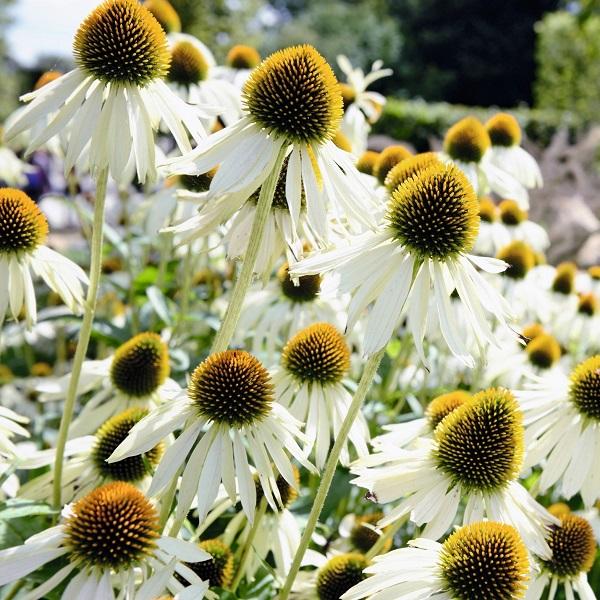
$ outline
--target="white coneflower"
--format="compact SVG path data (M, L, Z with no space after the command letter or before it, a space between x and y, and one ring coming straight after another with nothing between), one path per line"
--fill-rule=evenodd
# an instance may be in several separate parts
M385 97L381 94L366 89L379 79L393 75L392 69L382 69L383 62L379 60L373 63L370 72L365 75L362 69L354 68L346 56L338 54L337 61L340 68L346 76L346 83L342 85L342 92L344 99L344 117L342 121L341 130L351 141L354 153L360 155L366 150L368 135L371 129L371 124L377 121L386 102Z
M255 354L272 357L285 343L295 333L315 322L328 322L341 329L345 325L343 321L347 303L333 294L331 276L322 277L318 274L302 276L294 280L290 279L288 262L278 270L276 279L272 280L263 288L249 293L246 299L237 329L236 340L241 344L247 339L251 340L252 350Z
M128 483L112 482L98 488L63 511L64 519L60 524L31 537L22 545L0 551L0 586L24 578L46 564L60 557L68 563L28 593L28 598L41 598L65 581L74 572L61 597L65 600L76 598L114 598L114 585L119 590L121 599L134 600L136 587L153 573L169 574L159 594L166 588L175 594L184 588L181 578L189 584L202 585L202 580L182 562L196 562L208 560L211 556L193 544L160 534L157 510L140 491ZM178 577L173 576L173 565Z
M586 356L600 351L600 302L597 296L592 292L579 294L579 300L575 311L561 311L557 316L553 324L557 336L565 346L573 350L576 357Z
M455 288L460 302L464 307L465 323L481 347L495 342L485 312L502 323L510 308L496 290L478 273L476 267L492 273L502 272L507 264L495 259L478 257L468 254L474 243L479 227L478 204L472 187L462 172L455 166L434 165L410 177L395 189L390 199L386 216L378 232L367 232L355 238L349 245L303 260L291 269L291 276L296 277L334 270L340 274L339 293L353 292L349 307L347 330L351 331L363 311L372 304L364 335L364 352L370 356L386 345L405 315L420 358L424 361L423 341L427 328L427 321L437 319L444 339L452 352L468 366L473 366L474 360L465 344L463 332L459 332L450 297Z
M97 390L85 405L69 429L70 437L79 436L93 432L109 418L130 407L154 407L165 399L175 397L181 390L180 386L173 380L169 378L169 356L167 346L157 334L145 332L135 336L117 348L114 355L102 360L84 361L76 395L80 395ZM70 380L68 375L56 380L42 381L37 387L43 401L63 400Z
M67 443L64 466L62 473L62 498L69 502L80 498L106 482L113 481L121 481L130 483L142 489L147 489L152 475L164 452L165 446L162 442L142 455L131 457L115 463L107 463L106 460L126 437L133 426L149 413L148 409L140 407L132 407L110 418L96 431L95 435L71 439ZM51 483L55 477L52 467L49 471L29 481L20 488L19 495L32 500L50 500L52 495ZM55 458L55 450L43 450L23 459L17 459L18 469L37 469L46 465L53 465Z
M8 140L46 120L49 114L54 113L53 119L30 142L28 151L34 150L65 128L69 129L64 172L69 172L85 152L90 169L94 175L108 167L114 180L129 184L129 175L134 165L140 183L156 177L155 154L153 131L161 121L169 128L182 152L191 150L188 132L197 140L204 137L204 131L193 109L171 91L163 80L169 70L170 56L166 35L152 14L135 0L105 0L85 19L75 35L74 46L76 68L35 91L21 98L30 104L7 127L4 137Z
M543 183L541 172L537 163L533 157L520 146L522 136L520 125L513 115L505 113L497 113L488 120L485 124L491 143L490 162L516 179L527 188L537 188L542 187Z
M465 524L485 518L513 525L520 533L531 551L547 559L551 554L545 539L547 528L557 520L535 501L518 481L524 455L522 415L512 394L506 390L493 388L478 393L453 411L440 422L434 431L433 440L424 439L413 449L401 449L387 445L378 453L356 463L353 471L359 474L354 483L368 489L373 499L384 504L401 498L401 503L380 521L381 526L387 525L406 515L419 526L428 524L422 534L436 540L453 524L461 499L466 502L463 519Z
M216 538L202 541L197 545L210 556L209 560L187 564L188 567L210 587L217 587L223 589L228 589L232 582L234 573L234 556L229 546L222 541Z
M350 350L344 337L333 325L326 323L316 323L300 331L288 341L282 352L281 366L273 370L273 380L278 401L289 408L291 414L306 425L304 430L307 440L303 450L309 456L314 448L317 469L323 469L328 456L332 438L336 438L352 400L352 395L347 387L353 385L347 378L350 365ZM348 437L360 458L368 454L367 443L370 435L364 415L360 414L351 427ZM347 443L340 456L341 464L348 465L350 458Z
M557 484L562 497L569 499L579 491L586 507L590 507L600 496L600 473L597 467L600 460L600 354L589 358L575 367L568 377L562 370L554 370L541 377L532 376L524 390L516 392L525 416L526 431L525 438L526 446L525 469L543 462L539 485L542 492Z
M548 537L548 542L552 552L552 558L545 561L538 561L538 571L534 573L526 595L526 600L539 600L548 588L548 600L554 600L558 588L563 585L566 598L574 599L575 592L581 600L597 600L593 589L587 579L587 574L592 568L596 554L596 544L592 527L587 520L577 515L567 513L560 515L561 521L560 525L553 527Z
M37 316L36 298L33 284L32 273L43 278L47 285L60 296L71 311L77 313L81 309L83 302L83 285L88 285L88 278L79 266L44 245L48 230L48 224L45 216L27 194L19 190L11 188L0 188L0 325L2 324L9 309L13 318L17 321L23 310L28 329L36 322Z
M275 509L282 502L276 483L277 471L291 486L296 486L292 465L285 450L308 467L315 469L306 460L295 438L304 439L299 429L300 424L280 405L273 401L273 386L268 372L256 358L244 351L228 350L211 355L194 370L187 391L169 403L153 411L132 428L129 434L108 460L114 462L146 452L172 432L183 427L182 433L165 454L156 471L149 491L151 495L162 492L180 468L184 464L175 521L183 521L190 507L193 499L197 495L199 520L204 519L216 498L221 480L232 502L236 497L236 478L243 510L251 521L255 516L256 492L248 460L248 454L257 468L262 489L269 505ZM275 463L276 471L272 466L270 460Z
M505 199L498 205L500 222L504 225L508 237L507 241L520 240L527 242L536 252L544 252L550 244L550 241L547 233L543 227L529 220L527 211L520 207L517 201L510 199Z
M526 209L529 203L527 190L514 176L497 167L491 160L491 142L490 137L483 124L474 117L466 117L452 126L446 133L444 141L444 151L439 155L442 160L452 162L463 170L479 196L483 196L491 190L503 198L514 198Z
M396 167L413 156L411 152L405 147L401 145L390 145L383 149L377 158L374 165L373 174L381 185L385 185L389 173ZM391 183L387 188L393 191ZM419 163L419 171L424 164Z
M217 114L226 126L235 123L241 116L241 101L238 89L227 81L215 77L214 70L216 63L215 59L209 48L198 39L190 34L180 33L174 33L169 36L171 59L169 70L166 78L178 95L188 103L192 105L207 105L215 108ZM206 121L206 126L210 125L214 118ZM203 116L201 111L199 117Z
M377 449L391 445L398 448L409 446L418 439L424 437L431 437L438 424L448 415L471 398L471 394L464 390L456 390L438 396L432 399L427 406L424 417L414 419L401 423L390 424L383 426L383 430L387 432L372 439L373 446Z
M328 208L342 225L357 223L371 225L372 193L363 184L349 154L337 148L332 141L342 117L342 99L338 83L329 65L313 47L305 45L280 50L263 61L251 74L244 87L242 98L245 114L238 122L212 135L184 157L172 160L172 167L178 172L203 173L218 165L219 169L210 186L210 197L219 200L229 216L235 209L230 206L235 200L238 208L251 196L271 174L282 150L289 158L285 183L285 196L293 226L297 230L301 211L303 190L305 195L307 220L312 230L316 232L320 244L328 239Z
M422 538L409 542L409 546L374 558L373 564L364 569L364 575L370 575L340 597L344 600L355 600L366 598L373 600L412 599L425 600L429 598L437 600L517 600L525 598L530 568L527 549L517 531L511 526L493 522L477 522L458 529L442 544Z

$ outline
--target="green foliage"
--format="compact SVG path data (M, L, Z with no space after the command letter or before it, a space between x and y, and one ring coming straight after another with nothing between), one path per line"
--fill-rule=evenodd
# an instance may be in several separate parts
M400 36L397 23L392 19L371 0L351 2L340 0L334 0L330 2L310 2L296 18L289 20L275 30L266 32L263 47L265 53L290 45L308 43L315 46L336 69L336 58L337 54L345 54L355 66L368 70L373 62L378 59L383 60L385 66L393 66L398 63L400 52Z
M536 105L542 108L554 108L573 112L586 121L600 121L600 14L591 14L583 20L570 13L558 12L546 16L537 26L538 38L537 52L538 70L535 86Z
M472 115L484 121L500 109L474 107L444 103L428 103L422 100L405 100L389 99L385 107L382 116L375 126L374 133L381 133L412 144L419 151L429 150L431 138L442 138L449 127L465 116ZM582 129L584 123L574 114L548 109L530 109L523 107L509 110L517 118L528 137L540 145L547 145L555 132L562 127L567 127L574 134Z
M406 90L408 96L419 96L432 101L441 100L472 105L490 106L497 103L503 106L514 106L521 102L530 102L532 98L532 85L535 67L534 55L535 39L534 24L547 11L556 9L558 0L505 0L501 2L483 2L479 0L388 0L389 11L399 24L404 46L401 62L398 66L398 84Z
M256 17L261 8L265 6L265 0L245 0L238 2L230 2L226 0L169 0L181 18L183 31L197 37L208 46L215 53L217 60L222 61L230 47L239 43L258 45L260 38L260 25Z

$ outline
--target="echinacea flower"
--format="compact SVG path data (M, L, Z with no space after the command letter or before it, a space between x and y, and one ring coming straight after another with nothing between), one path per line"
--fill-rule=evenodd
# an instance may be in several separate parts
M540 169L534 158L520 146L522 135L520 125L514 116L507 113L497 113L488 120L485 124L491 143L490 162L513 177L528 189L542 187L543 183Z
M491 190L503 198L515 198L523 208L527 208L529 203L527 189L512 175L496 166L491 159L492 154L490 136L482 123L474 117L466 117L452 126L446 133L444 141L444 149L440 156L442 160L456 164L464 172L479 196L483 196Z
M411 599L425 600L429 598L437 600L517 600L525 598L526 589L530 568L527 549L517 531L511 526L494 522L477 522L458 529L443 544L422 538L409 542L409 546L374 558L372 565L365 568L364 573L369 576L341 596L342 600L357 600L365 597L371 600Z
M405 315L420 358L425 363L423 344L428 320L438 319L442 335L450 350L467 366L474 366L474 360L466 346L464 333L458 331L450 296L456 288L458 300L464 307L465 325L474 336L480 349L495 341L485 313L489 313L503 325L510 310L507 304L493 287L477 271L475 266L492 273L502 272L506 266L502 261L474 256L468 253L474 243L479 227L478 204L472 187L464 175L456 166L432 165L406 180L392 192L385 218L378 232L367 232L354 238L348 245L302 260L290 270L293 278L333 270L340 274L338 291L342 293L353 292L348 311L347 331L351 331L364 310L372 304L364 335L364 351L368 356L385 347Z
M215 77L214 69L216 65L215 59L209 48L198 39L190 34L180 33L174 33L169 36L171 59L169 70L166 78L173 89L183 100L192 105L204 105L215 107L217 114L206 122L207 127L218 115L225 125L234 124L241 116L241 103L239 91L229 82Z
M169 70L170 56L166 35L154 16L136 0L105 0L83 22L76 33L74 43L75 69L22 98L30 104L11 122L4 133L7 141L43 121L53 112L53 118L30 142L28 152L33 151L66 127L69 131L65 161L65 172L69 172L85 152L93 176L106 168L117 182L126 184L133 166L140 182L156 179L155 151L153 131L161 120L173 135L182 153L191 150L188 132L197 140L206 135L193 109L172 92L163 80Z
M233 203L239 208L264 182L271 175L281 151L289 158L285 182L285 196L293 228L298 232L303 190L305 197L307 221L321 244L328 239L328 209L342 225L373 225L369 209L372 203L372 194L361 182L350 155L336 147L332 141L342 117L342 99L337 81L330 66L313 47L307 45L283 49L271 55L252 71L242 91L244 115L239 121L204 140L190 153L170 163L175 172L203 173L220 164L209 190L210 198L215 199L226 209L223 220L234 212ZM209 201L207 210L213 207Z
M133 426L148 414L148 409L134 406L110 418L91 436L70 439L67 443L64 464L62 471L62 498L69 502L80 498L106 482L121 481L129 483L143 490L148 488L151 477L165 450L165 444L161 442L142 455L131 457L115 463L109 463L105 461L126 437ZM30 480L20 488L19 495L32 500L51 500L52 484L55 474L52 466L55 461L55 449L37 451L26 458L18 458L16 462L19 469L36 469L50 464L50 470Z
M165 454L156 471L149 492L150 496L161 493L184 464L175 520L182 520L187 513L195 495L200 522L204 519L216 498L221 480L232 502L236 497L236 478L243 510L249 519L253 521L256 504L256 491L248 460L248 454L256 466L263 492L269 505L275 509L281 504L281 497L276 484L277 471L293 488L297 485L287 451L304 465L311 469L295 439L304 440L297 421L280 405L273 401L273 385L268 372L257 359L245 351L229 350L211 355L195 369L190 379L187 391L168 403L153 411L133 427L128 435L107 461L115 462L146 452L175 430L183 428L182 432ZM274 461L276 472L272 466L270 460Z
M167 34L181 32L181 20L177 12L169 0L144 0L143 5L155 18Z
M558 521L533 499L518 481L523 462L524 448L522 415L515 399L508 390L492 388L479 393L448 414L434 430L433 440L424 439L413 449L395 448L391 445L381 446L379 452L355 464L353 471L359 476L352 482L368 489L372 498L380 504L402 499L380 522L379 526L385 526L406 515L419 526L427 524L423 536L438 539L453 524L461 500L465 501L463 525L485 518L510 524L518 530L531 552L548 559L551 555L545 536L548 527Z
M393 75L393 70L382 68L383 62L379 60L372 64L370 72L365 74L361 68L354 68L345 55L337 55L337 61L340 68L346 77L346 83L341 85L344 99L344 115L341 127L342 132L351 140L353 151L360 156L366 149L368 136L371 129L371 125L377 121L386 103L386 98L382 94L366 89L377 80Z
M526 600L539 600L548 588L548 600L554 600L558 588L563 585L566 598L574 599L575 592L581 600L597 600L593 589L587 579L587 574L592 568L596 553L596 544L593 530L589 522L582 517L569 513L560 516L561 521L560 525L554 526L548 536L548 542L552 552L552 559L538 562L539 571L535 572L526 595Z
M37 321L37 308L32 273L41 277L50 288L57 293L72 312L78 313L83 304L83 285L88 285L88 278L81 268L70 260L44 245L48 231L48 224L45 216L29 196L20 190L9 188L0 188L0 326L4 321L8 309L16 321L23 311L28 330Z
M557 369L540 376L531 376L530 381L516 394L524 413L526 429L525 439L527 450L525 461L525 469L542 463L542 472L539 482L540 489L543 493L556 483L562 497L569 499L579 492L586 507L591 507L600 497L600 473L597 467L600 460L600 355L595 355L577 365L568 376L561 370Z
M208 582L208 587L217 587L225 589L229 587L232 582L234 573L234 556L229 546L216 538L201 541L197 546L211 556L205 561L186 564L190 569L204 581Z
M333 325L326 323L316 323L295 334L287 343L282 352L281 366L272 371L276 395L280 403L288 408L291 414L306 425L304 430L307 440L303 449L308 457L315 450L315 464L322 471L328 456L332 438L336 439L352 400L347 377L350 366L350 350L344 337ZM361 413L352 425L348 437L360 458L368 454L367 444L369 437L368 426L364 417ZM350 458L347 442L340 456L341 465L348 465Z
M374 166L373 174L377 179L381 185L384 185L389 172L396 166L412 156L412 153L405 147L401 145L390 145L383 149L378 156Z
M135 600L135 591L140 581L147 581L152 573L160 574L165 570L169 576L159 594L166 588L175 594L185 586L171 574L173 565L178 577L190 584L204 583L183 562L199 562L211 558L208 554L193 544L160 534L157 511L150 501L136 488L124 482L113 482L96 489L63 511L64 518L60 524L31 537L22 545L0 551L0 586L24 578L46 564L60 557L67 560L67 564L30 592L27 597L31 599L43 597L75 573L61 595L64 600L75 598L98 598L115 599L114 586L118 587L120 599Z
M105 359L85 361L82 367L82 373L77 390L78 396L95 391L72 423L69 432L70 437L80 436L94 432L108 419L129 407L152 408L169 398L176 396L181 390L180 386L173 380L168 377L170 371L168 349L163 340L156 333L144 332L135 336L117 348L113 355ZM56 380L48 380L41 382L37 387L43 401L61 400L65 397L70 376L66 375Z

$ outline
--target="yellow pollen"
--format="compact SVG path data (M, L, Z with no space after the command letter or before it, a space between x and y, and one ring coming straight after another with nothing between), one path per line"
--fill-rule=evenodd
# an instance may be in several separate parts
M48 224L46 218L37 205L28 195L21 191L13 188L0 188L0 256L10 253L31 252L45 241L48 231Z
M372 151L365 151L359 158L356 164L357 169L362 173L370 175L374 175L374 169L379 157L379 153Z
M442 164L435 153L431 152L426 152L405 158L391 168L386 175L384 184L389 191L393 192L398 186L411 177L432 166L441 166Z

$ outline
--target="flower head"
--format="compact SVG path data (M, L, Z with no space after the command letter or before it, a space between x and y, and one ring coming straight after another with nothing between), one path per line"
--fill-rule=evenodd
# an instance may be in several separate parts
M240 44L234 46L227 52L226 63L229 67L236 69L252 69L258 66L261 60L260 53L254 47Z
M169 1L170 0L144 0L143 5L147 10L151 12L162 28L168 33L175 33L181 31L181 21L177 12Z
M192 375L188 388L188 395L193 405L202 417L234 427L240 427L261 421L270 412L273 399L273 389L268 372L256 358L247 352L238 350L227 350L210 356L196 368Z
M508 268L503 273L506 277L517 280L523 279L527 274L535 265L535 254L532 248L526 243L516 239L500 249L497 254L497 258L508 264Z
M375 165L373 174L383 186L387 176L391 169L405 160L411 157L412 153L405 147L400 145L389 145L379 155Z
M389 170L385 178L385 186L391 193L400 185L414 175L432 166L442 165L436 154L432 152L427 152L418 154L413 156L409 156L396 164Z
M350 352L343 335L333 326L327 323L317 323L301 331L289 340L282 352L282 363L285 369L301 381L314 381L323 384L340 382L347 372L350 366Z
M429 402L425 412L431 430L435 430L438 425L450 414L465 403L473 396L465 390L457 390L445 394L439 395Z
M22 191L11 188L0 188L0 254L16 254L32 251L45 241L48 231L48 223L44 215L30 197Z
M552 367L560 358L562 353L560 345L554 336L546 333L538 335L528 343L525 350L531 363L535 366L541 369L546 369Z
M596 551L596 546L594 533L589 521L577 515L562 513L561 518L561 524L552 528L548 540L549 545L552 550L552 558L541 562L542 568L548 571L553 575L562 579L575 577L581 573L587 573L593 565Z
M479 199L479 214L481 221L489 223L495 222L498 218L498 210L493 200L489 196L485 196Z
M169 374L168 352L165 344L156 333L141 333L132 338L118 348L114 355L110 371L110 375L113 385L125 395L135 397L144 397L148 396L158 389L165 381Z
M85 72L106 83L134 84L141 87L156 79L163 79L169 70L170 56L165 33L152 13L134 0L105 0L82 23L76 34L74 42L74 54L76 62Z
M435 165L406 180L393 191L386 217L396 239L419 257L443 260L468 251L473 247L479 228L479 216L478 203L472 187L459 169L453 166Z
M143 558L152 554L156 547L156 538L159 537L158 515L154 507L138 489L127 483L121 482L112 482L98 488L73 505L72 513L65 522L66 538L65 544L69 549L72 559L80 561L90 569L97 568L111 568L117 571L128 569Z
M278 271L277 275L281 290L285 297L294 303L312 302L317 297L320 291L322 278L319 274L303 276L293 281L289 274L289 267L288 263L284 263Z
M577 266L572 262L564 262L559 264L556 268L554 279L552 283L552 291L558 294L565 295L573 294L575 287L575 277L577 273Z
M578 365L572 372L570 376L570 380L569 397L572 403L576 408L584 417L600 422L600 354L587 359Z
M366 578L366 574L363 573L364 569L368 566L369 562L364 555L357 553L349 553L335 556L328 561L319 571L317 575L316 589L317 597L321 600L338 600L345 592L358 583Z
M490 491L500 489L517 478L523 462L524 449L522 417L515 399L509 391L498 388L482 391L450 413L438 426L434 433L437 443L435 452L439 468L457 484L468 490Z
M379 158L380 153L373 151L366 150L358 159L356 165L357 170L365 174L375 176L375 166Z
M524 597L529 569L529 565L527 549L517 531L509 525L490 522L482 522L465 526L454 533L443 543L441 554L441 575L452 597L462 600L481 597L497 600L505 600Z
M519 145L522 137L520 125L514 116L507 113L497 113L486 122L485 126L493 146L510 147Z
M296 143L321 143L334 137L342 117L342 98L337 80L329 64L312 46L304 45L287 48L276 52L267 58L252 72L243 89L243 101L251 118L255 123L276 135Z
M194 563L186 565L204 581L208 581L210 587L214 587L227 588L232 582L234 574L234 556L228 545L218 539L210 539L200 542L199 547L210 555L210 560Z
M504 199L499 205L500 220L507 226L515 226L528 219L528 215L527 211L521 208L516 200L508 199Z
M489 135L482 123L474 117L465 117L450 128L447 132L444 141L444 150L452 159L467 163L472 162L479 163L488 149L490 148L491 142Z
M208 76L210 65L206 59L199 46L195 44L190 40L185 38L180 40L175 41L171 48L171 60L167 78L171 82L184 86L188 86L205 80Z
M122 461L111 463L106 462L113 452L127 436L133 426L148 414L148 410L140 407L133 407L107 420L95 433L96 441L92 451L92 458L97 472L104 478L115 481L136 482L151 474L160 461L164 452L164 444L161 442L144 454L123 459Z

